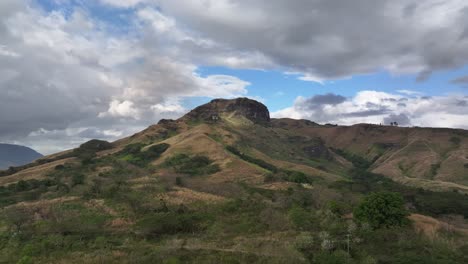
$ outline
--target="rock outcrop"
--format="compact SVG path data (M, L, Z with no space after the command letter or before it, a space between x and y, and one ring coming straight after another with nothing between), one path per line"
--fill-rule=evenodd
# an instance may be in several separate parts
M210 122L219 120L220 116L224 114L231 114L237 116L242 116L252 121L252 122L260 124L270 122L270 117L269 112L266 106L259 102L246 98L237 98L232 100L222 99L216 99L204 105L198 107L193 110L184 116L183 119L194 120L206 121Z

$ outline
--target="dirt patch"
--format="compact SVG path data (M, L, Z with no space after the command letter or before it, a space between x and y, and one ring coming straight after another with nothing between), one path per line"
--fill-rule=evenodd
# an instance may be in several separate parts
M201 201L209 203L216 203L225 201L227 199L224 197L215 195L207 193L195 191L187 188L176 187L174 191L158 195L157 196L157 200L162 199L171 204L189 204L194 202Z

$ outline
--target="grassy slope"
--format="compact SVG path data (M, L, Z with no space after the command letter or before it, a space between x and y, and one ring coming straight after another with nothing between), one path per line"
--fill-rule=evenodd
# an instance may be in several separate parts
M226 117L226 123L210 124L178 124L169 128L155 126L132 137L118 141L113 149L99 152L92 162L86 164L73 158L39 166L41 173L31 177L52 182L29 184L29 188L17 184L1 190L0 197L4 205L0 230L0 262L45 263L251 263L306 263L313 261L320 263L340 263L346 260L345 234L351 234L356 240L351 245L352 263L419 263L463 263L465 220L457 218L450 219L453 229L447 230L434 227L430 238L417 233L425 223L442 223L423 216L414 217L416 230L408 227L393 231L373 231L355 225L347 215L364 193L379 185L350 178L348 171L353 165L324 145L345 149L369 159L382 156L371 166L375 170L395 159L400 160L397 150L364 145L363 127L325 128L299 124L292 129L277 126L263 127L238 118ZM191 176L166 165L166 160L183 152L192 157L199 155L206 157L221 170L208 175ZM143 142L142 153L161 143L169 144L170 148L148 162L131 164L140 154L120 154L126 144ZM367 140L372 143L405 142L409 136L407 132L390 133L370 130ZM415 213L430 213L433 205L421 205L418 197L425 197L410 189L403 189L392 183L389 188L404 192L414 199ZM227 151L225 146L235 146L247 156L275 167L277 171L272 171ZM288 176L291 171L303 173L312 183L290 182ZM424 146L415 145L406 149L409 156L419 151L426 153ZM339 212L331 212L330 201L343 205ZM334 241L332 250L321 250L325 240ZM452 152L442 147L435 152L442 153L451 161ZM3 179L20 179L26 170ZM442 161L439 172L447 169ZM5 184L12 184L14 180L6 180ZM464 149L463 142L457 149ZM55 166L65 164L64 168Z

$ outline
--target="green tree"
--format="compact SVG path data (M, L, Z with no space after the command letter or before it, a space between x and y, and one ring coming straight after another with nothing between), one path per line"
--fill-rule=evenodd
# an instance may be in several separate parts
M399 193L387 192L379 192L375 193L372 193L364 198L364 199L354 211L354 217L358 220L369 224L376 229L384 227L400 226L404 225L407 221L406 217L408 213L404 206L404 201L402 197Z

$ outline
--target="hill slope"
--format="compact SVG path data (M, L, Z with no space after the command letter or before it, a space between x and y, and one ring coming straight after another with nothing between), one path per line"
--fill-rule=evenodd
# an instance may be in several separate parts
M41 154L29 148L23 146L8 144L0 144L0 169L6 169L11 166L18 166L26 164L31 162L41 157Z
M78 148L42 158L30 164L0 172L0 204L3 216L0 225L0 262L33 261L37 263L302 263L413 263L417 260L423 263L463 263L467 252L466 242L468 209L466 177L467 132L462 130L388 127L361 124L349 127L323 126L307 120L271 119L267 107L246 97L232 100L218 99L197 108L178 120L163 120L139 133L112 143L96 140L89 141ZM372 230L352 218L352 210L367 193L377 191L389 191L401 193L412 216L414 226L399 227L394 230ZM348 258L346 237L352 237L350 254ZM429 222L448 228L434 227L427 233Z

